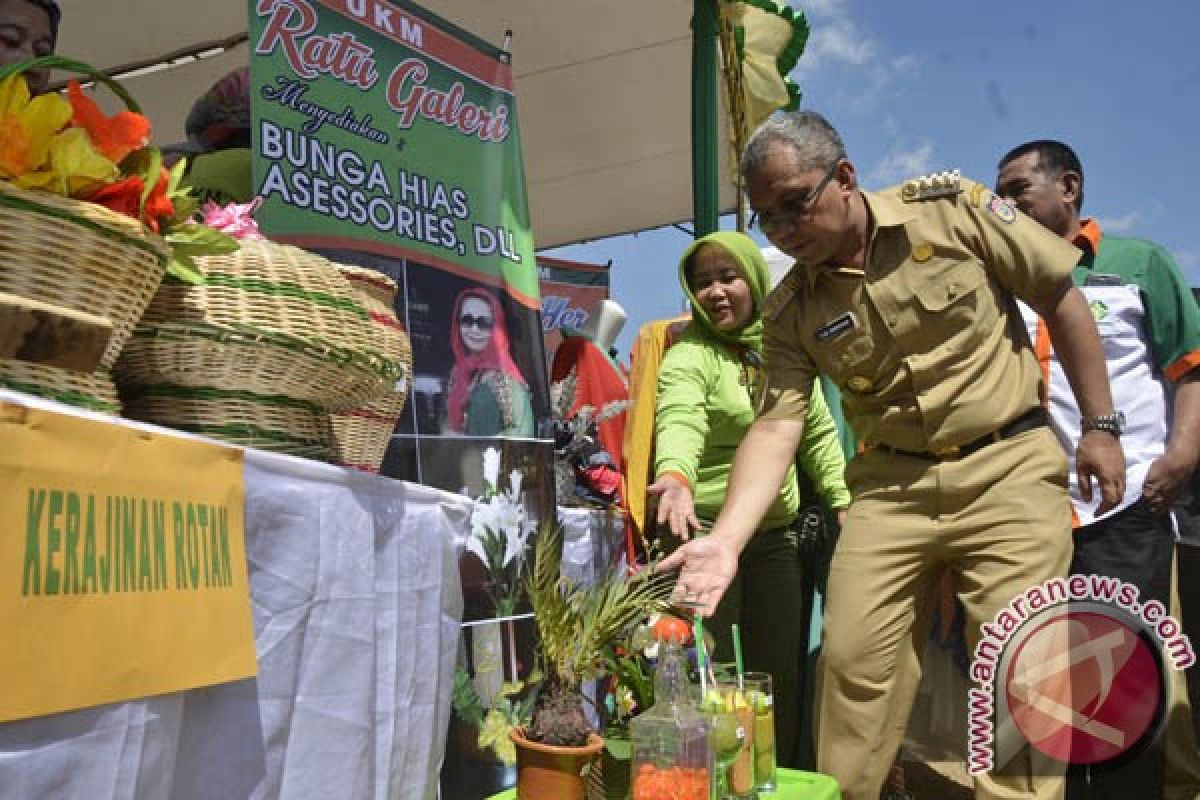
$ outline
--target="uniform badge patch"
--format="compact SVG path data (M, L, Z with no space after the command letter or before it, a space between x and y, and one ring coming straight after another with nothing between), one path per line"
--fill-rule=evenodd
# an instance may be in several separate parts
M1103 320L1107 316L1109 309L1105 303L1099 300L1095 300L1089 303L1089 308L1096 322Z
M853 329L856 325L856 320L852 312L847 312L817 329L814 333L814 337L817 342L826 342L834 339Z
M1011 224L1016 218L1016 213L1015 209L998 196L992 193L987 205L988 210L994 214L1006 223Z
M927 262L932 256L934 251L933 246L928 243L918 243L912 247L912 260L919 263Z

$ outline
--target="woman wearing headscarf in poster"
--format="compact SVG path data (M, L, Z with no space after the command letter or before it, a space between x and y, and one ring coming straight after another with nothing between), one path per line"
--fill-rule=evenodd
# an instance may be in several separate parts
M528 384L511 357L505 316L501 304L491 293L481 288L470 288L460 293L455 301L450 333L455 362L449 376L446 431L479 436L532 437L536 431Z
M0 0L0 67L54 54L61 13L58 4L52 0ZM30 92L35 95L45 92L49 82L49 70L32 70L25 73Z

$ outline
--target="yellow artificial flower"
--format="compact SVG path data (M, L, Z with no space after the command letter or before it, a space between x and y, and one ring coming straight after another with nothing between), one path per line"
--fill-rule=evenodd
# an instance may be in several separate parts
M62 195L75 197L89 195L99 188L118 179L119 171L116 165L98 152L91 142L86 131L79 128L70 128L55 136L50 142L48 163L39 171L19 177L16 182L23 188L36 188Z
M488 712L480 728L477 743L480 748L490 748L505 765L510 766L516 763L516 755L515 746L509 737L509 733L513 726L504 713L498 709L492 708Z
M47 159L54 134L60 131L70 122L72 111L70 104L57 94L45 94L34 97L21 116L21 120L29 134L31 142L29 160L30 169L34 170L43 166Z
M21 75L13 75L0 82L0 118L18 114L29 104L31 97L26 80Z
M524 682L517 680L519 681L503 682L500 691L500 696L509 697L519 694L524 690L525 686Z
M69 103L58 94L47 94L32 98L23 77L11 76L0 83L0 177L12 179L42 169L48 157L51 141L71 120L73 111Z

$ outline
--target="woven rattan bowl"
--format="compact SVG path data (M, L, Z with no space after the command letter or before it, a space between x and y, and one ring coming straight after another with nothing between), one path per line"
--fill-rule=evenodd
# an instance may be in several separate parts
M123 393L130 396L180 387L248 392L259 395L294 398L331 412L363 405L390 393L401 370L394 359L380 350L368 312L348 282L328 260L303 250L267 242L247 241L237 253L195 259L205 277L204 285L194 286L168 280L159 288L116 367Z
M113 323L113 331L100 366L110 369L162 280L168 256L167 244L136 220L93 203L74 200L43 192L27 191L0 180L0 291L104 317Z
M121 409L116 386L110 373L106 370L82 372L12 359L0 359L0 387L39 396L89 410L118 415Z

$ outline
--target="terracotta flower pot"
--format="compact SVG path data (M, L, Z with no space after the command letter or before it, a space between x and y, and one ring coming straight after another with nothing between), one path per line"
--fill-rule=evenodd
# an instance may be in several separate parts
M546 745L526 739L522 730L516 728L510 732L510 737L516 747L518 776L517 787L517 800L585 800L586 767L593 762L604 748L604 739L596 733L590 734L586 746L572 747Z

